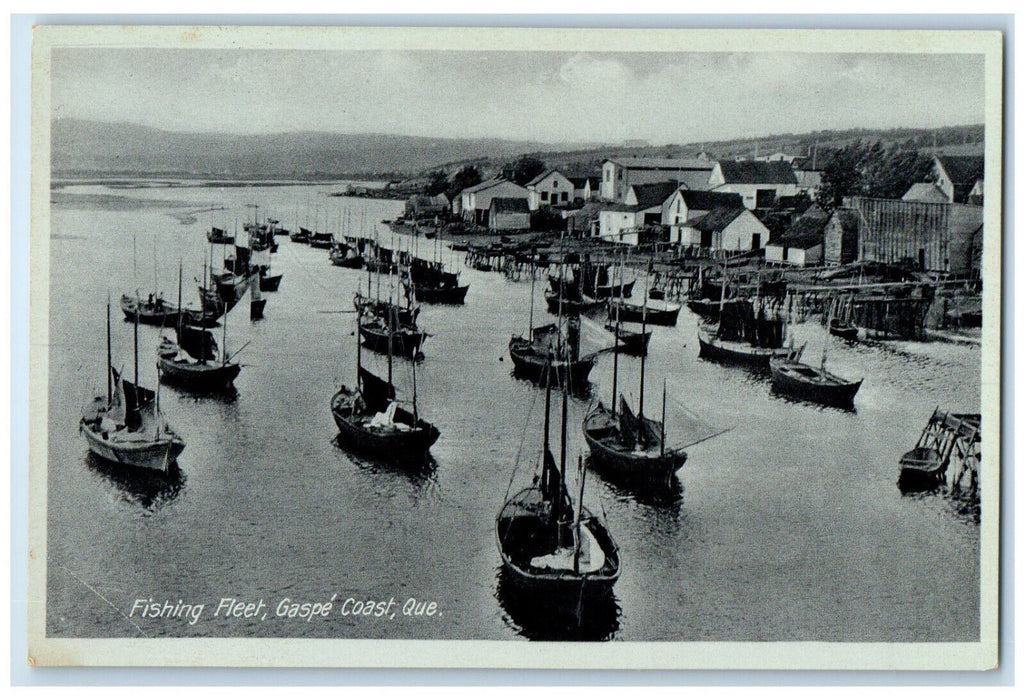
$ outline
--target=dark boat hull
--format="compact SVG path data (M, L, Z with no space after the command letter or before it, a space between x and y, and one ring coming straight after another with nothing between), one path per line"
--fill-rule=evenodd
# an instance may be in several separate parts
M577 315L591 311L600 307L605 303L601 300L589 299L578 300L572 299L561 299L556 295L551 295L546 292L545 297L547 304L548 311L553 314L557 315L561 313L563 316Z
M278 275L268 276L261 276L259 282L259 290L265 292L274 292L278 291L283 275L279 273Z
M250 303L250 316L251 320L255 320L263 318L263 312L267 302L267 299L253 299Z
M122 466L163 474L167 474L175 464L178 457L185 448L185 444L178 436L169 436L159 439L141 440L137 442L118 442L105 437L103 433L84 421L80 425L80 431L85 436L91 453L109 462Z
M363 313L368 311L376 316L386 318L393 308L397 314L397 320L400 325L414 326L420 311L420 306L409 308L399 307L386 301L379 301L362 295L358 293L354 297L354 307L356 311Z
M583 423L583 432L590 451L590 464L594 470L619 482L656 486L670 486L673 477L685 464L688 453L674 450L658 455L639 454L618 442L618 430L609 411L600 404L597 408L586 416Z
M519 336L514 336L509 342L509 353L514 365L515 373L519 376L544 386L550 383L554 386L563 386L568 380L568 387L574 390L579 390L588 385L589 375L595 364L594 356L586 356L574 361L566 361L553 358L536 350L531 342Z
M454 305L463 304L469 287L469 285L443 288L414 287L414 294L416 300L423 303L436 304L452 304Z
M392 334L391 345L391 353L396 356L414 359L422 353L422 346L428 334L407 329L399 329ZM385 329L361 325L359 329L364 346L378 353L385 354L389 353L389 333Z
M240 372L241 367L236 363L219 364L219 363L202 364L170 358L158 357L157 362L161 381L170 385L196 392L217 392L229 389Z
M544 513L540 491L536 486L518 493L505 503L496 520L496 539L504 568L511 581L520 591L544 596L550 601L554 599L568 603L578 603L583 599L597 599L610 595L620 573L620 561L618 548L606 529L586 508L581 508L581 527L586 527L604 554L604 563L598 570L586 573L563 569L539 568L531 565L531 557L544 554L550 547L536 546L544 538L543 531L550 528Z
M786 351L780 349L758 348L748 344L733 342L723 342L711 336L706 336L699 332L699 356L712 361L728 364L741 365L761 370L768 371L770 359L774 356L785 354Z
M793 397L821 404L844 407L852 406L855 396L863 381L848 382L826 372L795 362L786 362L784 358L773 358L770 362L773 388L777 391ZM796 375L803 369L809 376L815 375L817 380Z
M407 421L411 428L406 431L376 431L365 424L369 416L355 409L358 394L344 386L333 397L331 403L332 414L339 431L339 441L348 448L359 453L388 458L414 458L424 456L440 436L440 431L433 425L422 419L415 421L409 413L401 409L396 411L396 418Z
M846 326L830 325L829 329L829 333L834 336L850 341L857 340L859 333L857 326Z
M916 447L903 455L900 461L898 484L899 488L904 491L910 491L925 490L934 488L945 480L946 468L939 453L933 448Z
M331 264L342 268L353 269L360 269L364 266L364 261L363 257L359 255L348 257L345 255L337 255L333 253L329 256Z
M626 330L620 327L618 333L615 324L606 324L605 328L615 336L618 344L620 352L636 355L641 355L645 354L652 335L652 331L637 332Z
M646 314L643 309L632 305L610 303L608 316L612 319L618 318L621 322L644 323L648 325L673 326L677 323L680 307L676 306L665 309L654 309L648 308Z
M718 317L720 313L720 309L721 305L719 301L714 301L706 299L697 300L693 299L687 302L687 307L694 313L709 319L713 319Z
M133 322L137 319L142 324L168 328L177 325L179 314L178 308L164 303L160 309L141 300L137 306L135 297L122 296L121 303L121 308L126 321Z

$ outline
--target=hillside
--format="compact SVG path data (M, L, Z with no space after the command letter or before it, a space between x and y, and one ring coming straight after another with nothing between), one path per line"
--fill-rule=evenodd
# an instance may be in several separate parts
M574 147L570 144L560 145L498 139L448 139L376 134L339 134L320 132L304 132L241 136L222 133L189 133L164 131L134 124L56 118L52 123L51 135L52 170L55 176L120 176L143 175L313 179L343 176L378 175L398 176L413 174L446 162L487 158L510 158L522 152Z
M982 153L982 125L919 129L821 131L712 142L650 146L636 141L617 145L585 144L556 144L498 139L446 139L377 134L338 134L322 132L304 132L241 136L222 133L169 132L133 124L67 119L53 120L51 136L53 174L58 177L162 176L255 179L325 179L349 177L402 178L441 168L450 174L470 162L485 174L492 174L520 154L534 154L550 166L581 174L599 172L602 159L611 156L691 156L703 151L715 158L764 155L780 151L790 154L810 154L814 148L824 149L837 147L859 139L911 145L925 152L940 151L961 154Z

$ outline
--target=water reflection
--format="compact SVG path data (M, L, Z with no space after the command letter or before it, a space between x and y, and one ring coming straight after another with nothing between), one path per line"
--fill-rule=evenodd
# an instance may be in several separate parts
M177 463L170 464L167 474L150 470L113 463L90 452L86 455L86 464L89 469L102 477L114 487L125 501L137 505L150 512L155 512L178 497L184 487L185 477Z
M853 404L846 405L842 404L827 404L797 397L779 390L773 385L770 389L770 395L777 400L794 405L803 405L824 412L833 412L853 415L857 415L857 407Z
M332 444L347 455L350 460L361 469L373 473L397 475L401 475L408 478L410 482L417 486L423 486L435 479L438 464L431 454L417 455L372 456L358 452L343 442L340 435L336 435L332 440Z
M602 475L603 480L612 492L617 500L621 502L633 502L669 514L678 516L683 505L685 489L679 477L674 474L670 479L668 483L662 484L648 482L630 482L616 479L610 475ZM588 460L588 468L591 468Z
M526 588L517 582L504 567L499 567L496 576L496 597L504 611L503 619L520 635L532 641L604 641L613 639L618 630L621 609L614 594L571 601L546 596L536 590Z

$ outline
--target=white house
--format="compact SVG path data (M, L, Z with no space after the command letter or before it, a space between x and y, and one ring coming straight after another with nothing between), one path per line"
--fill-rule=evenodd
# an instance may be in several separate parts
M542 206L559 206L571 204L574 199L575 186L573 182L559 171L554 169L548 169L541 173L525 185L528 192L528 201L531 211L535 211Z
M969 203L969 195L978 181L982 180L984 176L984 156L958 156L936 155L934 159L933 173L936 177L936 186L947 196L947 202L954 203Z
M715 208L704 215L693 218L680 227L681 245L715 251L724 250L734 252L757 250L768 242L770 233L767 227L745 207Z
M689 189L710 189L707 185L713 165L711 161L694 158L647 158L626 157L606 159L603 163L600 190L600 198L606 201L623 203L631 185L658 182L672 181Z
M667 201L663 210L663 224L669 226L669 242L681 242L680 229L690 220L702 216L715 208L736 208L744 206L741 195L734 193L681 189L676 190Z
M587 176L584 188L583 197L585 201L593 201L600 198L601 177Z
M495 197L528 199L528 193L526 188L503 178L495 178L465 189L460 194L460 208L463 219L483 226L487 226L491 201Z
M791 164L786 161L730 161L725 160L716 162L709 177L709 189L721 192L733 192L741 195L746 208L751 209L771 207L778 197L794 196L798 194L798 182Z
M604 204L599 213L599 236L606 240L634 245L640 244L639 228L658 226L664 224L664 213L668 200L672 197L678 186L672 181L631 185L622 204Z

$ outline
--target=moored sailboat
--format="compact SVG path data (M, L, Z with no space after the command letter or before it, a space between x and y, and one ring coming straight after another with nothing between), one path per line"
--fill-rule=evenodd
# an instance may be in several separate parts
M138 323L135 332L135 380L127 381L111 364L110 306L108 301L107 312L107 396L97 396L85 409L79 423L79 430L86 438L90 452L113 463L167 474L185 447L185 442L170 426L160 411L158 393L138 385Z

